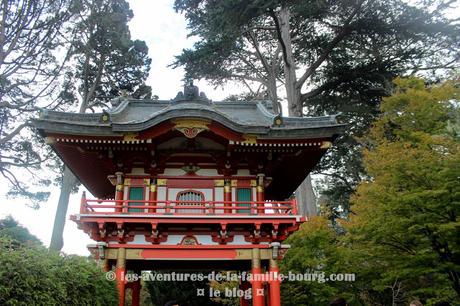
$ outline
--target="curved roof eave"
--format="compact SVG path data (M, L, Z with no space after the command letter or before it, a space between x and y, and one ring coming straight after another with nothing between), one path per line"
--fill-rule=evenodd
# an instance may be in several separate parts
M114 132L139 132L153 127L169 120L181 118L194 118L215 121L234 131L241 133L246 133L267 134L270 130L270 126L254 125L242 125L219 113L206 109L168 109L152 117L145 121L128 123L120 123L112 122L112 128Z

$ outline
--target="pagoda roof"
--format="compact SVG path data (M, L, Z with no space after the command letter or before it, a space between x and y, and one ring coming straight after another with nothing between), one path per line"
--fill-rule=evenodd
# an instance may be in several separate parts
M137 99L126 97L119 97L111 101L112 107L99 113L74 113L43 110L33 122L40 134L45 137L53 149L86 187L98 198L113 198L114 189L107 177L118 171L129 173L131 169L140 163L147 173L161 174L168 167L181 167L187 163L194 162L200 167L209 167L212 163L217 163L219 174L233 175L238 167L248 167L252 174L257 172L262 162L269 164L266 175L272 177L273 181L266 189L267 199L281 200L289 197L322 157L337 136L343 133L345 125L337 122L336 115L331 116L294 118L281 116L274 113L271 102L266 100L246 101L223 101L215 102L198 93L198 88L192 86L179 93L175 99L167 100ZM194 138L194 141L187 142L187 138Z
M236 132L244 134L254 134L260 139L266 138L271 139L301 139L331 137L340 134L345 125L337 123L336 116L308 117L297 118L293 117L281 117L273 112L272 103L266 100L246 101L224 101L214 102L206 98L203 94L199 95L185 96L180 92L175 99L169 100L136 99L121 97L112 100L112 109L98 113L78 113L47 111L42 111L39 118L34 120L34 124L41 132L67 134L87 136L120 136L127 133L134 133L146 130L167 121L182 118L197 118L217 122Z

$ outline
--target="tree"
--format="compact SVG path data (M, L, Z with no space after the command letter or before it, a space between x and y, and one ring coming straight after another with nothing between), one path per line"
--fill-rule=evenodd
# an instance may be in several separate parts
M10 215L5 218L0 220L0 240L7 240L12 242L21 244L26 245L41 245L41 241L37 237L33 235L25 228L19 225L17 221L12 218Z
M99 305L115 305L118 301L118 293L114 282L107 281L104 274L94 262L80 256L64 255L47 250L37 238L10 216L0 220L0 264L2 268L0 272L0 305Z
M410 297L417 297L429 303L433 302L439 297L459 302L460 296L460 245L458 237L460 237L460 187L458 175L460 171L460 142L457 134L452 132L448 123L459 116L458 102L460 82L458 78L435 85L425 85L423 80L414 78L396 80L397 90L391 97L384 99L381 108L383 115L373 126L368 136L363 139L367 149L364 153L364 162L370 178L360 184L352 202L353 214L347 228L346 239L356 258L361 258L361 263L355 266L362 270L366 266L379 269L381 276L372 281L372 289L378 292L388 291L392 283L400 282L406 297L406 305Z
M39 176L35 170L39 169L40 165L52 155L48 152L43 153L43 144L35 138L30 129L31 125L30 118L34 116L39 108L58 109L62 106L61 102L50 98L55 92L63 66L68 58L66 54L59 56L58 52L61 47L65 46L64 36L67 32L67 23L74 13L74 2L70 0L35 1L31 0L2 0L0 7L0 173L9 184L11 189L9 195L19 195L27 197L35 206L49 195L47 191L34 189L34 185L45 186L49 185L50 181ZM32 177L35 184L29 183L19 177L25 173Z
M71 55L72 66L66 71L64 85L60 97L63 100L79 102L79 112L83 113L89 110L93 110L98 107L104 107L106 102L110 99L124 93L140 98L148 98L151 94L151 89L143 83L147 78L151 61L148 55L148 48L143 41L131 40L128 23L133 16L128 3L123 0L89 0L80 2L81 14L75 25L79 34L73 43L74 49ZM55 218L50 248L60 250L63 245L63 233L70 194L77 184L77 179L69 169L64 166L61 181L61 191Z
M43 247L21 247L14 249L1 249L0 254L0 263L2 267L0 274L0 305L116 305L118 301L118 293L114 282L107 281L104 274L94 262L89 262L86 258L77 256L62 256L55 252L51 252Z
M451 1L430 0L417 5L398 0L386 1L278 1L244 1L176 0L175 9L184 13L189 23L190 34L201 38L192 49L186 49L176 59L175 66L184 66L191 76L211 80L217 85L225 81L240 81L249 86L260 83L265 89L269 98L277 103L280 86L283 86L290 116L315 115L343 112L343 120L351 125L346 134L338 142L316 170L331 179L325 179L326 198L336 215L348 208L348 199L360 179L364 177L359 147L353 137L362 135L378 113L378 106L382 97L391 92L391 80L399 74L458 67L458 24L445 18L443 12L450 7Z
M299 231L295 233L285 242L292 246L281 263L281 272L285 275L289 275L289 273L319 275L324 275L323 279L313 279L301 281L286 281L282 283L282 297L283 305L328 305L331 300L339 295L346 297L349 305L353 305L351 297L353 297L351 287L353 283L341 282L336 283L324 281L332 273L343 273L346 271L340 263L343 255L337 234L324 216L316 216L310 218L306 224L302 225Z

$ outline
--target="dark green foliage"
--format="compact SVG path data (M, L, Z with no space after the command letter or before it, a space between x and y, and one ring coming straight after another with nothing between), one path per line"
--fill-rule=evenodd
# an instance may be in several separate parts
M278 96L287 96L289 112L299 116L302 112L295 111L302 108L305 115L321 115L342 112L340 120L349 124L346 135L338 139L334 147L317 167L316 172L327 176L320 185L323 201L332 218L346 215L349 208L349 199L360 180L366 177L360 152L360 145L354 138L362 136L379 113L379 105L382 97L389 95L392 89L391 81L396 76L411 73L433 73L430 77L436 78L447 70L458 67L460 31L458 22L445 17L445 12L452 7L451 1L430 0L417 3L398 0L384 1L327 1L257 1L176 0L175 7L187 17L190 34L200 38L193 48L184 50L176 59L175 66L183 66L192 77L208 79L216 84L231 80L241 82L249 87L261 84L269 97L276 100L272 88L278 86ZM289 29L281 23L282 10L290 12ZM287 31L290 40L279 36L283 30ZM292 76L287 74L293 65L295 72Z
M206 294L209 292L209 283L206 281L184 282L178 281L174 282L162 281L150 281L145 283L151 299L152 304L156 306L162 306L171 301L176 301L179 305L202 306L208 306L221 305L211 301L210 297ZM197 297L197 289L204 288L205 290L205 296L201 297ZM195 273L203 273L201 270Z
M347 270L347 267L340 264L343 259L343 251L340 246L339 239L336 232L329 224L328 220L322 217L312 217L310 221L302 226L300 230L290 237L286 242L290 244L291 248L281 263L281 272L285 274L290 272L302 274L307 273L313 274L317 273L319 274L324 273L324 277L328 277L332 273L352 273L357 271L351 270ZM353 290L354 282L326 282L315 280L309 281L286 281L282 283L282 297L283 305L328 305L329 301L338 296L346 297L348 302L353 302ZM352 303L348 305L356 305Z
M45 249L36 237L30 234L27 229L21 226L10 216L0 221L0 305L12 305L16 306L23 305L98 305L102 306L109 305L116 305L118 301L118 293L114 282L110 282L105 279L105 275L95 263L83 257L64 255Z
M40 240L29 232L27 228L20 226L17 221L12 218L10 215L5 218L0 220L0 240L7 241L12 241L20 244L29 245L41 245Z
M152 90L144 84L149 72L151 60L148 56L148 48L144 41L132 40L128 26L128 23L133 16L128 3L124 0L88 0L80 2L81 16L75 20L75 26L78 31L73 44L72 59L77 63L67 70L65 83L61 94L63 98L76 100L80 102L80 112L99 106L103 106L105 102L123 93L129 94L139 98L149 98Z
M0 250L0 296L0 305L72 305L117 305L118 297L115 282L106 281L104 274L94 262L90 262L85 258L77 256L65 256L47 250L43 248L33 248L21 247L13 250Z
M426 86L422 79L396 79L398 87L393 95L384 99L381 108L383 114L361 141L366 147L363 160L370 177L359 184L357 192L352 198L353 212L349 221L338 220L339 226L346 231L338 233L325 216L313 218L286 241L292 246L282 263L282 270L301 272L313 270L329 273L356 273L355 282L329 282L322 284L315 282L284 282L283 287L284 305L325 305L335 297L342 296L347 299L348 305L407 306L411 300L417 299L430 306L441 300L447 300L453 305L460 305L459 294L460 253L459 232L460 196L458 180L460 160L460 145L455 133L459 110L453 101L459 97L459 79L454 79L438 85Z

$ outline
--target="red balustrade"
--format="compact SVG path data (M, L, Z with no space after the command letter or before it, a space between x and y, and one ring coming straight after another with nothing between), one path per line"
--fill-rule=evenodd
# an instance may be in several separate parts
M117 200L111 199L107 200L97 199L86 199L85 194L83 194L80 207L80 214L121 214L131 214L154 215L205 215L228 216L285 215L297 215L297 204L295 199L284 201L183 201L161 200L150 201L148 200Z

